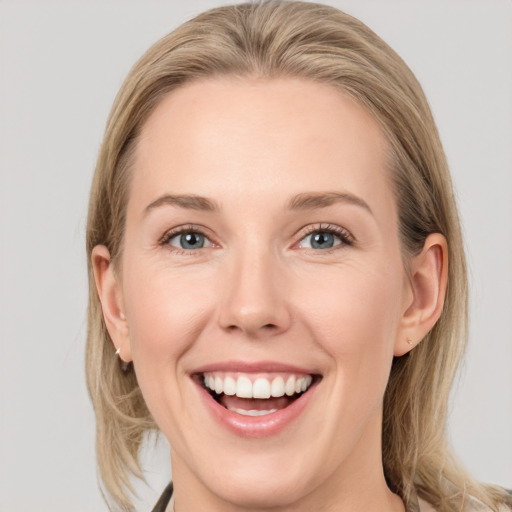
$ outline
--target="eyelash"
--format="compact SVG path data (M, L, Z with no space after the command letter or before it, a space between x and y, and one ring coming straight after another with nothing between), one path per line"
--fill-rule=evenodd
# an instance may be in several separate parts
M173 246L171 246L169 242L174 238L180 235L189 234L194 234L203 236L211 243L212 243L209 237L204 230L205 229L195 225L184 225L167 232L162 236L158 242L158 245L166 247L167 249L176 254L193 255L199 251L197 250L185 249Z
M321 250L312 248L305 249L321 253L329 253L345 246L353 246L356 240L349 231L339 226L330 224L320 224L306 227L300 234L299 245L307 236L317 233L326 233L334 235L340 239L341 243L336 245L331 248ZM180 235L187 234L194 234L204 236L210 243L215 245L210 239L203 228L195 225L185 225L174 229L165 233L158 242L159 246L164 246L169 250L177 254L193 255L198 252L198 249L194 250L190 249L184 249L169 245L169 243L172 239Z
M329 224L321 224L316 226L308 226L301 234L299 242L300 243L308 236L317 233L326 233L334 235L340 239L341 243L332 247L332 248L321 250L319 249L307 248L308 250L312 250L316 252L327 253L337 250L346 246L353 246L356 240L350 232L340 226Z

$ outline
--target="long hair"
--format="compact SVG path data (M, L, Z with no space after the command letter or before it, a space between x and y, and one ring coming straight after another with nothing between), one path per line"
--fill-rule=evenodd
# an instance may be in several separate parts
M478 484L460 466L450 450L446 438L447 409L450 390L467 340L467 282L465 258L458 216L445 156L431 112L421 87L408 67L396 53L363 23L334 8L314 3L269 0L218 8L199 15L156 43L133 67L117 95L107 125L91 189L87 230L87 255L89 263L89 296L86 380L97 418L97 456L101 478L107 492L123 510L131 510L129 475L141 475L138 454L144 433L157 428L144 402L133 369L123 372L113 356L114 348L104 323L90 262L91 250L100 243L108 247L115 269L122 251L126 208L133 156L141 129L148 117L167 94L186 83L203 78L218 76L296 77L332 85L358 102L376 119L387 138L404 262L422 249L426 237L432 233L441 233L447 238L449 255L448 286L444 309L438 322L421 343L408 354L394 360L384 400L383 441L383 464L387 484L409 504L417 494L434 505L439 512L459 512L468 496L472 495L495 510L507 498L499 489Z

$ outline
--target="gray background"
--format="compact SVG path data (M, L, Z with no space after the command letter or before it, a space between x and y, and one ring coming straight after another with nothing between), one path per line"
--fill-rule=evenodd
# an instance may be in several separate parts
M94 418L85 388L83 364L85 329L86 279L83 243L88 189L108 110L115 94L132 63L153 42L192 15L220 2L202 0L172 1L112 0L37 2L0 0L0 512L53 511L106 511L96 482L94 452ZM512 487L512 328L512 227L512 3L506 0L412 1L330 0L333 4L363 19L402 55L417 75L431 102L454 176L468 248L472 285L471 348L454 397L450 431L456 450L472 472L480 479ZM142 487L139 509L148 511L169 476L167 447L163 441L156 453L147 455L150 488Z

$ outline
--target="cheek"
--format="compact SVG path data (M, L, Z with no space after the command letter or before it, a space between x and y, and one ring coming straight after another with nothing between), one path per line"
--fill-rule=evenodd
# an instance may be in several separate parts
M192 279L189 272L175 272L160 265L138 265L134 263L126 274L130 278L124 282L123 289L126 300L126 312L129 319L130 340L135 366L151 365L151 371L158 371L159 366L169 372L169 363L174 366L180 355L186 351L203 330L213 303L212 296L214 291L203 284L208 281L209 277L197 273Z
M363 268L352 265L332 270L322 279L317 281L318 285L314 287L300 285L301 289L296 294L299 298L296 303L301 310L300 316L306 320L307 327L316 341L331 357L335 364L346 371L352 370L357 374L370 373L375 377L380 374L385 380L392 360L394 344L398 333L401 316L402 273L399 268L392 272L377 265Z
M180 438L188 428L194 427L187 413L187 395L185 373L183 366L184 355L190 352L204 328L211 313L213 290L208 289L202 283L206 276L197 275L198 279L191 279L186 272L178 274L168 269L162 269L161 265L140 265L130 262L126 267L126 278L123 284L126 312L129 323L131 354L138 382L149 410L162 431L173 433L171 437Z
M383 399L393 358L393 349L400 322L400 296L402 292L401 270L397 265L397 271L392 273L386 270L383 265L353 265L326 269L322 277L313 281L306 279L294 290L297 299L295 303L301 310L297 313L303 320L309 335L330 361L326 368L324 389L328 398L328 420L318 425L317 435L332 444L332 458L326 457L323 463L337 465L341 454L348 455L351 448L355 446L363 432L372 431L372 426L380 425ZM315 282L317 286L308 286L308 282Z

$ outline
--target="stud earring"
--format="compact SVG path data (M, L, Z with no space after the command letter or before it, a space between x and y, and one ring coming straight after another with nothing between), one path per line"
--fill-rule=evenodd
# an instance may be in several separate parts
M118 358L122 371L125 372L127 371L130 363L123 360L120 355L120 346L115 352L115 356Z
M413 342L410 338L407 338L407 344L408 342L409 346L413 346L414 343Z

